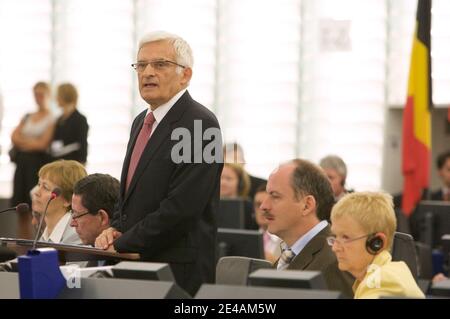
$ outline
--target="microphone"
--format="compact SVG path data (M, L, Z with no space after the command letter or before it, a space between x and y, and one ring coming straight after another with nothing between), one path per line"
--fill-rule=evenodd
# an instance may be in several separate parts
M48 201L45 208L44 212L41 217L39 223L37 231L35 238L33 242L32 250L35 250L36 248L37 241L39 237L41 230L43 221L47 212L50 202L56 198L61 195L61 189L57 187L55 188L54 188Z
M0 211L0 214L6 212L10 211L14 211L14 210L19 213L26 213L30 211L29 206L27 203L21 203L17 205L18 206L8 208L4 210Z

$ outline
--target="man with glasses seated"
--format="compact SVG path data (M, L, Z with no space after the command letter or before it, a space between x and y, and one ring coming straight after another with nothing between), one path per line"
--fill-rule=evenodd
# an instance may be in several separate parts
M72 219L70 225L74 228L84 245L95 246L95 239L105 230L110 227L110 223L114 209L118 202L120 184L117 179L107 174L91 174L82 179L75 184L72 199L72 208L71 213Z
M331 229L333 235L329 237L328 241L337 257L340 270L350 272L356 279L353 285L354 299L366 298L395 297L424 298L424 295L418 286L408 266L403 262L392 262L392 258L389 252L392 246L396 224L396 219L391 195L374 192L362 192L347 195L334 206L331 213L332 224Z
M282 252L279 260L275 263L275 267L280 270L302 270L321 271L330 290L341 291L345 297L353 297L351 286L354 279L347 273L341 272L338 267L336 258L326 240L330 233L330 227L327 221L329 218L331 209L334 203L334 197L330 182L322 169L314 164L302 159L296 159L280 166L270 175L267 185L267 195L260 207L264 212L264 216L267 221L267 230L282 239L281 248Z

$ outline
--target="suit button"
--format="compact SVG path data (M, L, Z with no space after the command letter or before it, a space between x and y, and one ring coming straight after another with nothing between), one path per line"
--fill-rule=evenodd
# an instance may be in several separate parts
M127 216L128 215L124 214L122 216L122 221L126 221L127 220Z

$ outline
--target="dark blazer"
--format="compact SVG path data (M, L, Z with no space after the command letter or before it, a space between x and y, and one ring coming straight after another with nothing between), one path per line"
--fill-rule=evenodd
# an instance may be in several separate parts
M253 176L254 175L249 175L250 181L250 186L249 195L248 195L251 199L252 200L254 199L256 192L256 191L260 186L261 185L267 183L267 180Z
M78 149L63 155L59 155L51 154L51 161L60 159L69 160L75 160L81 163L86 163L88 152L88 140L87 142L89 126L86 117L76 110L65 120L61 115L57 120L53 136L52 143L59 140L65 146L74 143L78 143Z
M444 190L440 189L436 191L431 193L431 200L438 201L443 201L444 199L443 191Z
M118 211L114 214L112 225L124 234L113 242L117 252L139 252L143 260L148 261L169 263L178 284L189 293L194 294L203 282L213 282L215 275L216 234L217 230L214 211L218 209L221 171L223 167L222 158L219 163L175 163L171 158L172 147L178 144L179 140L172 140L171 135L174 129L181 128L189 132L192 149L196 143L193 138L201 139L204 131L210 128L220 129L218 122L213 113L190 97L189 93L185 92L169 111L154 131L143 152L127 192L125 194L125 187L131 154L145 116L146 110L139 114L134 120L121 175L121 191ZM201 120L202 130L196 129L197 137L194 133L194 120ZM199 145L202 151L211 141L202 141ZM217 149L222 150L221 136ZM194 158L193 151L190 158Z
M326 237L330 235L330 226L327 226L313 238L310 241L303 249L291 262L287 268L289 270L302 270L321 271L323 274L328 287L331 290L341 291L347 298L353 298L352 286L355 280L352 275L347 272L343 272L339 270L336 257L331 248L326 241ZM275 265L276 268L277 263Z

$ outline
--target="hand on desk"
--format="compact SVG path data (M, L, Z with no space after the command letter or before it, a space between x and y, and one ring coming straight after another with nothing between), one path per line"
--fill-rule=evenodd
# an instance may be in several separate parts
M95 247L110 251L115 252L115 250L113 244L114 240L118 238L123 234L115 229L115 228L111 227L102 232L96 239L95 243Z

